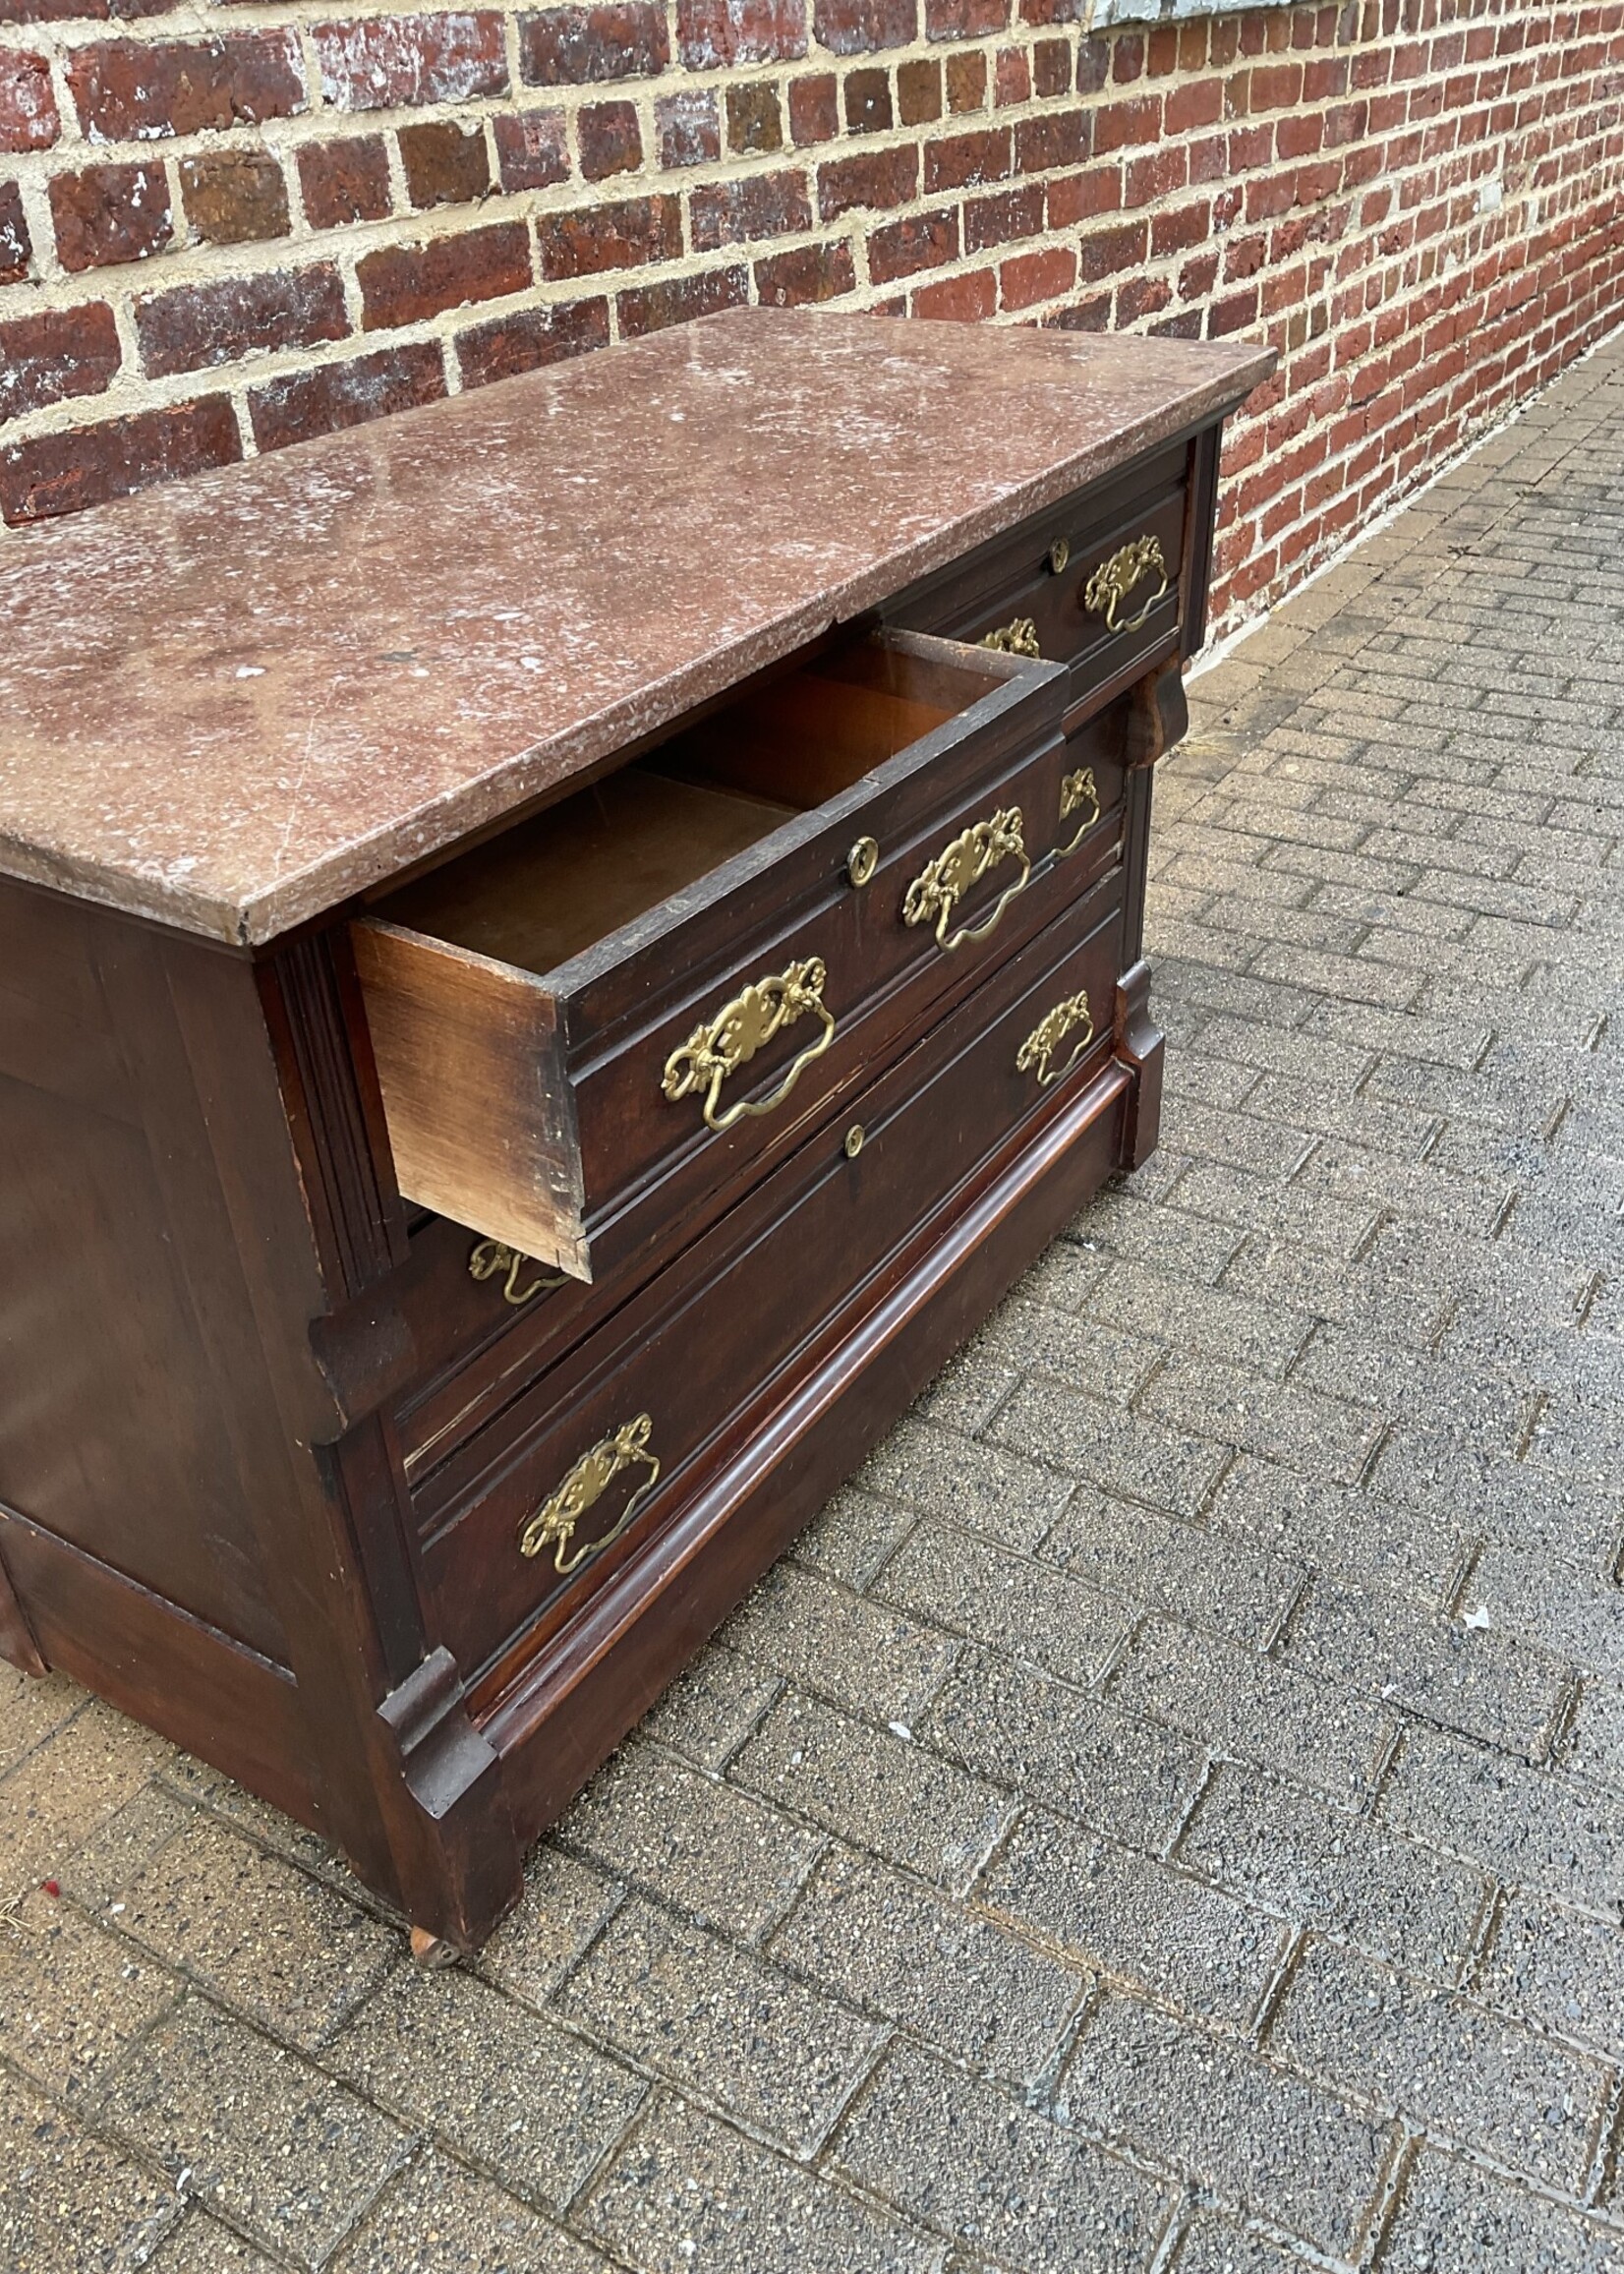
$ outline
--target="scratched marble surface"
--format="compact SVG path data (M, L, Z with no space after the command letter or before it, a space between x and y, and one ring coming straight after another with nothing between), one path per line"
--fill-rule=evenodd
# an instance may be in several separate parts
M1258 349L748 309L46 525L6 551L0 593L0 870L243 944L269 939L568 779L819 633L1248 390L1270 368Z

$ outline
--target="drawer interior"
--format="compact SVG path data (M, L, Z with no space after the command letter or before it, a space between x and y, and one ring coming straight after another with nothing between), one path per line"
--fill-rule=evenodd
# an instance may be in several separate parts
M861 639L810 662L712 714L657 750L375 904L377 914L398 925L538 974L549 972L706 876L790 817L825 803L987 695L987 675L939 657L904 652L878 639Z

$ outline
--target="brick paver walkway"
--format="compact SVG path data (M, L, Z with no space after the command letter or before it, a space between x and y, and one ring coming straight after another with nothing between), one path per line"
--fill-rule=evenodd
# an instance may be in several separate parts
M1162 1153L1089 1210L591 1788L532 1865L528 1901L478 1968L423 1978L321 1844L60 1682L0 1688L0 1899L29 1893L0 1947L0 2264L37 2274L152 2264L167 2274L336 2265L348 2274L1065 2270L1265 2274L1341 2262L1436 2273L1624 2269L1619 2079L1624 2067L1624 342L1615 342L1196 687L1196 731L1163 777L1151 937L1171 1086Z

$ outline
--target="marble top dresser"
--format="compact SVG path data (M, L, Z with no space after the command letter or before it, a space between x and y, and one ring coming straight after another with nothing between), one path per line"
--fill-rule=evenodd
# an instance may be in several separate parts
M1180 665L1203 638L1221 420L1270 370L1259 349L744 310L31 531L0 554L0 1650L27 1668L61 1667L337 1841L429 1956L477 1946L518 1894L520 1853L1097 1184L1155 1144L1160 1060L1139 947L1152 764L1184 725Z

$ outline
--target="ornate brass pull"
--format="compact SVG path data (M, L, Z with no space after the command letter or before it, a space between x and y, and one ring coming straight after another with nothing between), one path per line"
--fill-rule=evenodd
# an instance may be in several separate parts
M1037 631L1034 619L1017 617L1009 624L984 635L979 643L982 647L1015 655L1034 658L1041 657Z
M1013 806L972 825L945 846L908 886L903 903L903 921L910 926L934 920L937 945L949 953L968 942L983 940L994 930L1009 904L1027 886L1031 865L1023 844L1021 811ZM1021 876L1005 890L989 915L979 926L964 926L950 935L948 929L957 903L968 889L1008 856L1020 861Z
M1132 540L1096 568L1087 581L1082 594L1082 605L1087 613L1103 614L1108 632L1136 630L1145 622L1151 610L1169 589L1167 567L1158 538L1148 535ZM1159 576L1157 588L1132 618L1119 619L1117 611L1140 582L1153 573Z
M468 1270L471 1277L481 1282L504 1275L503 1301L512 1306L522 1307L541 1291L562 1285L563 1275L539 1274L530 1285L522 1288L518 1284L532 1259L508 1245L493 1240L485 1240L476 1245L469 1257Z
M566 1577L620 1537L659 1481L662 1464L648 1449L653 1419L645 1412L599 1441L573 1465L556 1489L521 1527L518 1543L520 1554L531 1559L552 1545L554 1570ZM618 1520L607 1533L566 1554L579 1522L625 1468L640 1463L650 1472L630 1496Z
M1022 1043L1016 1057L1016 1072L1024 1073L1036 1069L1039 1086L1048 1086L1068 1072L1094 1038L1094 1028L1086 992L1081 991L1054 1006ZM1083 1030L1064 1064L1053 1068L1050 1063L1067 1035L1080 1023Z
M836 1033L836 1021L821 998L828 974L823 961L815 957L790 964L783 974L754 981L700 1026L667 1060L662 1082L663 1095L674 1102L697 1090L704 1090L704 1120L713 1131L725 1131L745 1115L762 1115L774 1109L787 1097L804 1069L827 1050ZM821 1037L798 1055L772 1095L757 1102L740 1100L720 1116L717 1110L724 1082L781 1031L810 1012L822 1021Z
M1060 816L1063 821L1080 809L1083 816L1071 842L1057 848L1057 856L1064 857L1073 853L1100 817L1101 807L1093 768L1082 768L1069 774L1063 779L1060 800Z

